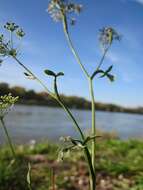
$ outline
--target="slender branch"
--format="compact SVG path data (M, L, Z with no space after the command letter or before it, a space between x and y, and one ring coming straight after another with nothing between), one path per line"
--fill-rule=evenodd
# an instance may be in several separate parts
M69 109L64 105L62 101L58 98L57 97L55 94L48 90L48 89L40 79L32 72L23 64L15 57L13 57L17 63L27 71L30 75L34 77L35 81L36 79L38 83L39 82L48 94L56 100L66 112L67 114L74 124L75 127L80 134L80 135L82 139L83 140L84 140L84 136L76 120Z
M92 102L91 100L92 114L92 136L95 136L96 134L96 130L95 115L95 103L94 96L93 83L92 79L89 81L90 93L91 98ZM96 147L96 139L94 138L92 142L92 164L95 172L95 161Z
M100 69L101 65L102 65L106 55L108 51L111 46L110 44L105 50L98 65L97 67L91 76L91 80L92 79L95 77L96 73L96 71Z
M82 63L79 56L74 47L68 31L67 20L66 21L66 17L63 13L63 27L64 33L68 43L70 49L74 56L77 61L77 62L80 66L84 74L88 80L88 81L90 80L90 76L85 68ZM92 162L91 155L87 147L85 148L87 149L84 149L86 156L87 161L89 166L90 178L90 182L91 190L95 190L96 184L96 179L94 167ZM94 156L95 158L95 153Z
M13 50L13 32L10 31L10 39L11 47Z
M95 178L95 174L92 166L92 162L90 153L86 145L84 148L84 152L86 157L89 169L90 174L92 177L94 181ZM55 94L56 94L58 99L59 99L60 102L62 102L61 98L58 92L57 83L57 77L55 77L54 82L54 86ZM85 138L83 133L79 127L78 129L82 137L83 143L85 140ZM63 102L64 107L66 110L67 111L68 111L66 105L65 106ZM72 115L71 116L72 118Z
M22 67L30 74L35 78L35 81L36 79L38 83L39 82L50 96L54 98L61 106L65 111L74 124L75 128L76 128L80 135L82 140L84 141L85 139L84 135L81 130L76 120L69 109L68 109L66 105L64 105L64 104L58 96L57 98L57 94L55 97L55 94L54 94L48 90L48 89L38 77L32 72L23 64L15 57L13 57L18 64ZM87 147L85 147L84 150L85 155L88 162L89 169L90 175L91 175L93 179L95 179L95 175L94 171L92 167L92 163L91 158L89 151Z
M74 47L68 31L67 22L66 16L64 14L63 17L63 28L65 36L67 40L69 46L74 56L77 61L77 62L80 66L83 72L88 79L90 77L87 71L82 63L78 54Z
M55 99L55 95L51 92L49 90L46 86L47 85L43 85L45 84L32 72L31 71L28 67L27 67L20 61L18 61L20 60L16 58L18 57L13 56L12 57L20 66L24 68L26 72L28 72L36 81L37 79L37 82L41 84L44 89L45 89L47 93Z
M16 158L16 155L12 142L7 129L4 121L3 117L1 117L0 120L3 128L6 136L7 138L8 143L9 145L14 158Z

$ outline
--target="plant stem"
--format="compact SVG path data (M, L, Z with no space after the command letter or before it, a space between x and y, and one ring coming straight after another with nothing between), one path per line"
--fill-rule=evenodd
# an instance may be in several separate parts
M10 39L11 49L13 49L13 32L10 31Z
M63 15L63 27L64 33L68 43L69 47L75 58L77 62L80 66L83 72L90 83L91 90L90 93L91 91L92 103L92 135L95 136L95 131L96 133L95 128L95 103L93 106L94 99L94 95L93 91L92 80L90 76L85 68L82 63L79 56L74 47L68 31L68 29L66 17L67 16ZM86 160L90 163L87 164L91 164L90 169L89 167L90 175L90 190L95 190L96 186L96 182L95 169L95 140L93 140L92 149L92 158L91 160L91 156L89 152L89 150L87 154L89 154L88 156L90 157L90 161Z
M48 89L38 77L32 72L22 63L15 57L13 55L13 57L17 63L27 71L30 75L34 77L34 79L42 85L46 92L58 102L65 111L71 120L74 124L75 128L76 128L80 135L82 140L84 141L85 139L84 135L78 124L76 120L69 109L68 108L57 95L54 94L50 91ZM87 147L84 148L84 153L88 164L90 175L93 180L91 181L94 181L95 177L94 171L92 166L92 162L90 153Z
M78 124L76 120L69 109L68 108L62 101L59 97L55 96L55 94L54 94L48 90L48 89L38 77L34 74L24 65L15 57L13 57L17 63L21 66L30 74L35 78L35 81L36 79L38 83L39 82L50 96L54 98L61 106L65 111L71 120L74 124L75 128L76 128L80 135L82 140L84 141L85 139L84 135ZM93 172L91 157L89 151L87 147L85 147L84 150L85 156L88 162L88 165L91 176L94 176L94 170Z
M14 148L10 137L7 129L4 121L3 117L1 117L0 120L3 128L6 136L7 138L8 143L9 145L14 158L16 158L16 156Z
M66 16L64 14L63 16L63 25L64 33L66 37L68 44L74 56L77 61L77 62L80 66L83 72L88 79L89 79L90 76L89 75L87 71L82 63L78 54L75 49L69 34L67 24Z
M92 166L92 162L90 153L87 147L85 145L84 150L84 152L88 165L91 178L93 178L94 180L95 176L94 171ZM55 93L57 97L57 98L62 104L62 101L58 91L57 82L57 77L55 77L54 82L54 87ZM83 141L85 141L85 138L83 133L79 127L79 130ZM63 104L65 111L69 111L66 106L65 104L64 106L64 102ZM76 123L77 123L73 116L72 116L70 112L68 112Z
M18 64L22 67L32 76L33 76L36 81L41 84L41 85L49 95L55 99L61 106L66 112L69 117L72 121L73 122L76 129L79 133L81 137L82 140L84 140L84 135L81 130L76 120L69 109L64 104L60 99L58 99L56 95L50 91L49 90L39 78L32 72L23 64L15 57L13 57Z
M91 78L89 81L90 92L91 100L92 117L92 136L95 136L96 134L96 126L95 123L96 125L95 120L95 102L94 97L93 82ZM92 141L92 164L95 172L95 161L96 147L96 141L95 137Z
M103 62L108 51L111 45L109 45L104 51L104 52L99 63L97 67L91 76L91 80L92 79L95 77L96 73L96 70L97 72L100 68Z

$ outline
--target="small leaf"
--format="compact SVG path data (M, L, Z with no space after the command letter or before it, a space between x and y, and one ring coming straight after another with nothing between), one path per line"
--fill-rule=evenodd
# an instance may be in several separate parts
M32 75L28 73L24 72L24 74L28 79L35 80L36 78Z
M113 75L109 74L107 74L108 79L112 82L114 82L115 78Z
M89 141L94 140L97 138L102 137L98 135L94 135L96 136L88 136L85 140L83 144L84 145L88 143Z
M112 83L114 80L114 76L113 75L109 73L112 69L113 67L113 65L112 65L104 72L102 73L104 74L99 77L102 78L106 76Z
M28 73L24 72L24 75L28 77L29 76L30 76Z
M76 146L77 146L77 142L73 139L71 139L72 144Z
M92 80L97 74L101 73L105 73L104 72L103 70L99 70L99 69L95 71L92 76Z
M56 75L53 71L49 70L45 70L46 71L44 71L46 75L47 73L47 75L56 77Z
M112 64L105 72L106 73L108 73L112 70L113 66Z
M57 77L62 76L64 76L64 73L62 72L58 72L60 73L57 73L56 77L57 75Z

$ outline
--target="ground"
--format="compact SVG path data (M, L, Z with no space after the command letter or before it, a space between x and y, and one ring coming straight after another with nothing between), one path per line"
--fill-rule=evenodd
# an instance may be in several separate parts
M32 190L45 190L49 189L54 190L89 190L88 172L86 163L82 154L82 150L77 150L73 152L62 162L58 162L57 158L59 147L56 145L46 142L42 142L34 145L20 145L16 147L17 158L14 161L8 146L1 147L0 152L0 190L28 190L27 178L28 170L28 163L32 164L31 165L31 170L30 170ZM96 148L96 176L97 190L143 190L143 141L137 140L133 140L123 141L117 138L102 138L98 140ZM52 187L55 186L55 189Z

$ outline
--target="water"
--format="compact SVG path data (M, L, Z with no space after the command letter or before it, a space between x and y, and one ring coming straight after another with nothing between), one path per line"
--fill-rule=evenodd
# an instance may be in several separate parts
M52 141L58 141L60 136L77 136L77 132L73 127L72 123L63 110L59 108L54 108L38 106L25 106L17 105L14 109L6 118L6 124L8 128L10 134L13 140L17 143L26 143L32 139L39 140L48 139ZM143 137L143 115L132 114L116 113L104 112L98 111L96 116L97 122L97 127L105 131L113 131L118 133L119 137L123 139L134 138L139 138ZM72 112L77 119L82 129L88 131L91 125L91 120L90 122L91 115L90 111L74 110L73 108ZM0 128L0 142L3 143L5 139L4 138L4 134L2 128Z

